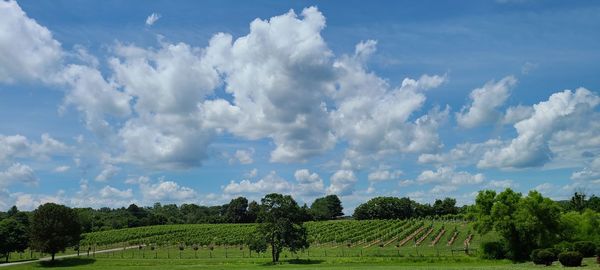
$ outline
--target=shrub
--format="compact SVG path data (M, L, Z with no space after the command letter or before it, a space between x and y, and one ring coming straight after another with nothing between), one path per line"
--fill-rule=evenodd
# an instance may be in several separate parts
M563 252L559 254L558 258L561 264L564 266L568 267L572 267L581 266L581 264L583 257L580 252L574 251L566 251L568 252Z
M506 250L505 246L503 242L495 241L491 241L489 242L485 242L481 244L482 250L483 252L482 257L486 259L503 259L505 258Z
M535 264L540 265L544 265L549 266L557 259L555 255L551 250L547 249L537 249L533 251L531 256L534 263Z
M574 251L573 246L573 244L569 242L562 242L560 243L555 245L554 248L555 249L559 251L559 253L561 253L567 251Z
M580 242L575 242L573 245L574 250L582 254L583 257L591 257L595 255L596 251L596 246L593 242L589 241L578 241Z

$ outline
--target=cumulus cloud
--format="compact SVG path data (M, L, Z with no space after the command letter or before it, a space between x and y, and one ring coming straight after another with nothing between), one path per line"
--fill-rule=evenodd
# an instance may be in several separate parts
M253 158L254 150L255 149L251 148L246 150L245 149L241 149L237 150L236 151L233 156L229 161L230 164L234 164L234 163L238 162L241 164L251 164L254 162Z
M470 93L471 104L464 106L459 113L456 114L456 120L461 127L472 128L482 124L494 122L500 120L501 114L497 109L505 103L509 96L511 88L515 86L517 82L516 78L512 76L508 76L497 82L493 81L487 82L483 87L475 89Z
M145 23L147 26L151 26L157 21L161 18L161 15L157 13L152 13L152 14L148 16L145 22Z
M525 119L530 118L533 113L533 108L529 106L523 106L519 105L517 106L509 107L506 112L502 121L503 124L513 124Z
M95 180L100 182L104 182L109 180L113 178L119 171L120 170L119 167L115 166L112 164L105 164L105 165L99 175L96 176Z
M490 181L486 184L486 188L489 188L497 190L503 190L509 188L514 188L520 186L512 180L508 179L506 180L494 180Z
M111 198L124 199L128 199L133 197L133 193L132 189L120 190L116 188L107 185L99 191L100 196L103 198Z
M441 153L431 154L427 153L419 155L418 162L422 163L443 164L447 165L451 164L456 165L472 165L477 163L487 151L504 145L503 141L495 139L492 139L482 143L465 143L459 144L446 153Z
M226 34L217 35L212 39L209 52L220 71L225 75L226 91L235 97L231 103L222 100L209 103L203 107L207 116L224 116L225 120L207 118L212 127L223 128L238 136L249 139L272 138L276 147L271 154L271 160L277 162L288 162L301 161L332 148L335 140L331 131L327 109L323 102L326 94L333 89L334 74L331 64L332 54L320 34L325 25L325 17L315 8L308 8L303 10L300 17L292 10L285 14L266 20L255 19L250 25L250 33L233 41L231 36Z
M384 154L398 152L426 152L436 150L440 145L436 129L448 114L448 109L442 111L435 109L413 121L410 119L423 105L426 99L423 91L440 86L446 81L446 76L424 75L417 80L406 78L399 87L391 87L386 80L365 69L362 59L366 49L369 54L375 49L370 49L375 43L368 44L358 43L354 57L345 56L339 59L334 63L339 75L338 83L339 87L332 95L337 108L331 113L336 135L348 141L351 151L358 155L373 154Z
M54 172L61 173L68 171L70 168L70 166L62 165L64 166L59 166L54 169Z
M379 182L397 179L402 175L402 171L397 170L393 171L387 170L383 170L379 169L368 174L368 180L374 182Z
M434 171L432 170L426 170L422 172L417 178L417 182L422 184L429 183L436 183L458 185L475 184L479 184L483 182L485 178L483 174L480 173L474 174L464 171L456 171L451 167L441 167Z
M295 180L296 178L297 183L294 187L294 193L302 195L313 196L320 195L324 193L324 183L321 177L316 173L312 173L307 169L297 170L294 174Z
M167 202L187 202L192 201L197 197L197 192L193 189L185 186L181 186L177 183L173 181L168 181L160 180L156 183L148 183L140 184L140 190L144 199L147 201L154 202L158 201Z
M69 147L65 144L53 138L48 134L42 134L41 138L39 142L31 141L27 137L20 135L13 135L7 136L0 134L0 163L6 162L18 158L40 158L44 159L49 157L63 154L69 151Z
M571 178L572 180L579 181L591 181L596 182L600 185L600 158L595 158L586 167L578 171L572 173Z
M514 126L517 132L517 137L511 140L510 143L503 147L489 150L484 154L483 158L478 164L479 167L521 168L526 167L540 166L552 159L553 154L549 146L549 142L553 135L559 131L567 129L573 129L577 130L582 128L589 127L589 122L585 121L591 115L595 115L593 110L600 102L600 97L586 89L580 88L575 91L567 90L552 94L547 101L543 101L533 106L534 113L528 118L517 122Z
M60 43L53 38L51 32L45 27L40 25L34 20L28 17L15 1L0 1L0 34L0 67L0 82L9 83L14 83L20 81L30 81L35 80L48 82L52 80L52 75L56 73L61 63L63 54Z
M327 190L327 194L334 194L342 196L351 194L354 190L354 187L357 181L357 179L353 171L349 170L337 170L330 178L330 184Z
M16 183L20 183L30 185L35 185L38 183L38 179L33 169L26 165L19 163L14 163L4 171L0 171L0 188L6 187Z
M240 182L236 182L232 181L222 189L226 194L235 194L252 193L263 194L276 192L277 193L290 193L292 190L292 184L287 181L276 174L276 172L272 171L267 175L259 180L254 182L249 180L241 180Z

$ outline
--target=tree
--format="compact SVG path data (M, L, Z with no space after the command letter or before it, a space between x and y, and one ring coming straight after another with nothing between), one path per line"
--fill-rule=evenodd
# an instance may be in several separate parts
M257 217L259 212L260 212L260 205L255 201L253 201L249 203L247 213L247 222L252 223L256 222Z
M73 210L65 206L52 203L47 203L38 207L33 214L31 226L31 241L34 248L40 251L51 254L52 261L54 261L55 254L66 249L67 247L77 245L79 242L81 234L81 225L78 219L77 213Z
M415 205L417 204L408 198L384 197L376 197L360 205L355 210L353 216L357 219L361 220L370 219L405 219L413 217L415 214Z
M309 247L306 228L302 224L300 208L296 202L291 196L273 193L265 196L261 201L260 209L257 220L259 223L253 236L248 242L250 248L257 252L265 252L267 245L271 247L272 258L272 262L278 262L280 254L285 247L292 252Z
M28 235L26 227L14 218L10 217L0 221L0 254L4 255L6 259L6 262L8 262L10 252L23 252L27 248L28 244Z
M581 192L575 192L569 202L569 208L574 211L582 212L586 207L586 197L585 193Z
M334 219L343 215L343 208L340 200L337 195L329 195L324 197L316 199L311 205L310 209L311 213L315 220L330 220Z
M225 215L228 221L232 223L243 223L247 221L247 216L248 200L244 197L239 197L232 200L227 206Z
M541 247L548 247L556 241L560 231L560 207L550 199L542 197L538 192L534 191L530 192L527 197L523 198L521 194L515 192L510 189L507 189L498 195L493 191L488 190L479 192L475 204L472 208L472 214L475 218L475 228L479 233L484 234L494 230L501 236L507 248L508 252L507 257L515 261L527 260L533 249Z

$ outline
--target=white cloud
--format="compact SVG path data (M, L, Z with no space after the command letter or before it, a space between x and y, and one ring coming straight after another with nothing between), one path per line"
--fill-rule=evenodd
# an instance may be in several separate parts
M29 185L37 185L38 179L35 174L34 170L30 167L26 165L19 163L14 163L4 171L0 171L0 188L9 186L16 183L21 183Z
M237 136L249 139L272 138L276 147L271 153L271 160L275 162L289 162L302 161L312 156L320 154L334 146L335 139L331 131L328 112L324 102L326 93L331 92L334 86L334 72L331 66L332 54L320 34L325 25L325 18L315 7L303 9L300 17L292 11L266 20L255 19L250 25L250 33L233 41L231 36L225 34L215 35L211 41L208 53L221 72L225 75L226 91L234 96L232 103L223 100L210 102L203 107L210 126L227 130ZM214 119L210 116L225 116Z
M294 194L314 196L324 194L324 183L321 177L316 173L312 173L307 169L297 170L294 174L295 179L299 183L294 186Z
M255 149L251 148L247 150L241 149L235 151L233 158L230 159L229 162L231 164L238 162L241 164L251 164L254 162L253 158L254 150Z
M347 140L350 146L351 154L360 156L372 154L381 155L392 153L425 152L436 150L441 145L437 133L437 128L447 115L449 110L440 111L435 109L411 122L410 118L418 110L422 108L426 98L422 91L440 86L447 80L445 76L433 76L423 75L417 80L408 78L404 79L400 87L394 88L390 87L387 81L366 70L363 64L364 60L361 53L365 43L359 43L354 57L342 57L334 63L339 75L338 81L339 87L332 95L337 109L331 112L336 136Z
M505 145L501 140L492 139L482 143L464 143L456 145L455 147L448 152L435 154L423 154L419 155L418 160L419 163L428 163L450 165L450 164L457 165L469 165L476 164L483 156L487 151L496 147L499 147Z
M240 182L236 182L232 181L222 189L227 194L257 193L262 194L277 192L275 193L289 193L293 190L292 184L287 181L279 176L273 171L268 174L268 175L257 181L253 182L249 180L241 180Z
M439 167L436 171L428 170L423 171L417 178L418 182L423 184L428 183L439 183L448 185L452 184L453 185L478 184L482 183L485 179L484 175L480 173L474 174L464 171L455 171L454 168L448 167Z
M543 165L552 159L553 154L549 146L549 141L553 135L559 131L570 129L579 130L589 127L589 122L584 120L594 115L593 108L597 106L600 102L600 97L586 89L580 88L575 91L568 90L552 94L547 101L541 102L533 106L534 112L530 117L518 122L514 126L518 135L507 145L503 147L489 150L485 154L482 160L478 163L478 167L523 168Z
M461 112L456 114L456 120L461 127L472 128L485 123L492 123L500 119L501 113L496 109L503 105L510 95L510 91L517 82L516 78L512 76L508 76L497 82L491 81L486 83L483 87L475 89L470 93L471 104L464 106L461 110Z
M513 124L525 119L530 118L533 113L534 112L532 107L517 105L519 106L509 107L507 110L502 121L503 124Z
M59 70L63 55L60 43L53 39L51 32L45 27L41 26L34 20L28 17L15 1L0 1L0 82L11 83L34 80L45 81L51 81L54 74Z
M105 164L102 170L99 175L96 176L95 180L100 182L104 182L109 180L111 179L119 172L120 168L111 164Z
M489 188L497 190L503 190L509 188L513 188L513 189L519 186L519 185L512 180L508 179L506 180L494 180L490 181L486 184L486 188Z
M253 178L257 176L258 174L258 170L257 168L253 168L253 169L244 174L246 178Z
M148 202L155 202L159 201L164 202L187 202L192 201L196 199L197 195L196 191L189 187L181 186L177 183L173 181L168 181L160 180L156 183L150 183L140 184L140 190L144 199Z
M157 13L152 13L152 14L148 16L145 22L145 23L147 26L151 26L157 21L161 18L161 15Z
M54 172L61 173L65 172L69 170L70 170L70 166L62 165L64 166L59 166L54 169Z
M131 115L131 110L129 104L131 100L131 96L118 90L118 86L115 83L106 81L98 69L90 67L75 64L66 66L61 75L60 80L67 85L68 90L65 96L64 104L61 110L65 110L67 106L72 105L85 115L85 121L88 129L94 132L101 137L108 137L113 133L109 123L105 120L105 116L114 116L122 118Z
M32 158L45 159L51 156L63 154L69 151L69 147L63 143L53 138L47 134L42 134L40 142L30 141L27 137L20 135L5 136L0 134L0 163L9 161L18 158Z
M107 185L99 191L100 196L103 198L111 198L124 199L128 199L133 197L133 194L132 189L120 190L116 188Z
M587 166L581 170L576 172L572 173L571 178L572 180L579 181L594 181L599 183L600 185L600 158L598 157L597 157Z
M327 194L333 194L341 196L352 194L355 185L357 181L357 179L353 171L349 170L337 170L330 178L330 185L327 189Z
M379 169L368 174L368 180L374 182L378 182L391 180L396 179L402 175L402 171L397 170L393 171L387 170L383 170Z

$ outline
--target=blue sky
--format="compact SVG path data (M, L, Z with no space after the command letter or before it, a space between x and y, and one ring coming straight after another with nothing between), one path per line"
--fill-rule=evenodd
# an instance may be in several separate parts
M375 196L408 196L423 203L451 195L461 203L471 203L477 190L513 188L524 193L534 188L555 199L565 199L575 191L600 194L600 34L600 4L592 1L398 1L372 4L361 1L262 1L258 2L220 1L51 1L0 1L0 195L0 210L14 205L29 210L48 200L73 206L118 207L134 203L150 206L153 202L219 204L241 195L255 200L270 192L293 194L301 204L327 194L339 194L349 215L356 205Z

